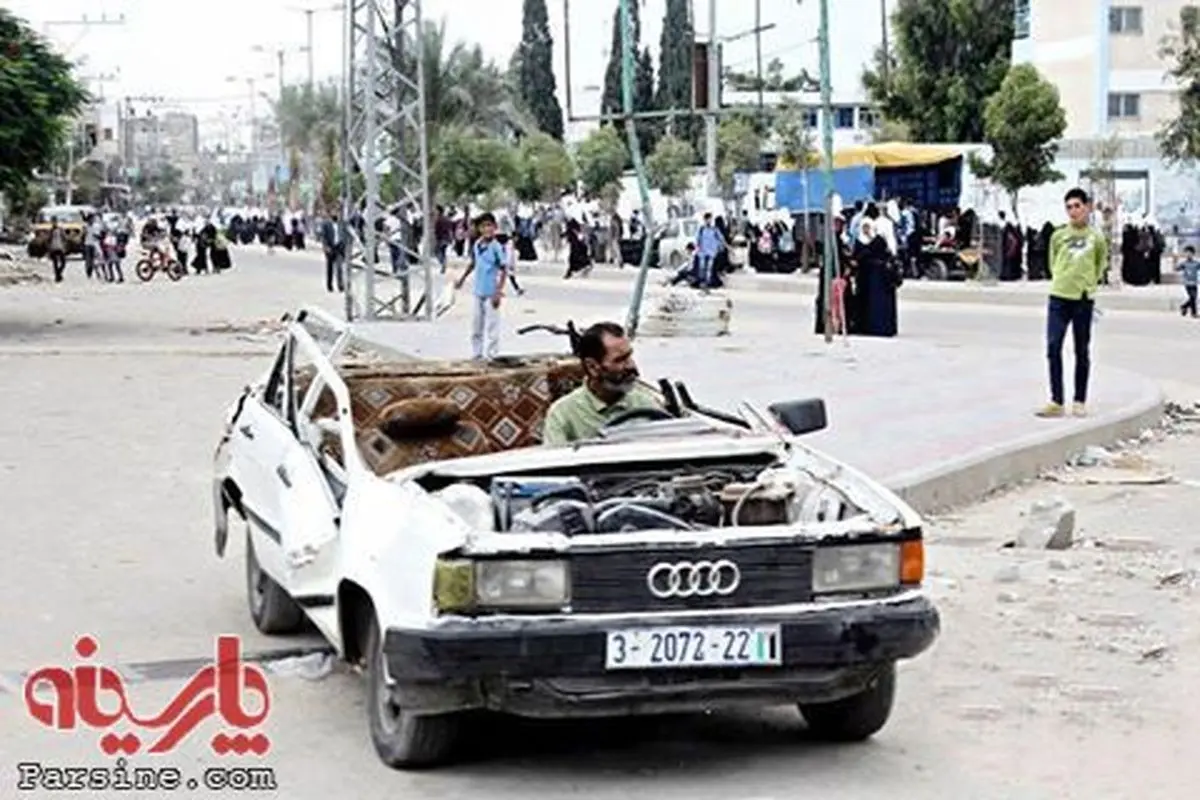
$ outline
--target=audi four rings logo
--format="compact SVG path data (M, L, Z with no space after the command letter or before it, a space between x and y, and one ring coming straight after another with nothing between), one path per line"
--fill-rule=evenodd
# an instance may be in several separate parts
M733 594L740 585L741 574L737 565L731 561L723 559L717 561L677 562L673 563L661 562L653 566L647 573L647 586L652 595L660 599L698 597L725 596Z

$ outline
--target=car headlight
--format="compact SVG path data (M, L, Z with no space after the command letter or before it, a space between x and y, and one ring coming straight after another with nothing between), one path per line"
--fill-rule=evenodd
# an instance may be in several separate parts
M464 612L476 609L511 610L560 609L570 601L570 584L568 562L557 560L524 560L491 560L487 561L439 560L435 568L434 601L436 608L443 612Z
M897 543L821 547L816 550L813 566L813 591L817 594L863 592L897 587L901 582L902 545Z

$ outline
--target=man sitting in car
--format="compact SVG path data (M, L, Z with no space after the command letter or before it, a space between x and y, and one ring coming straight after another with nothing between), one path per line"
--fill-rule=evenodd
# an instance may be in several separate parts
M586 377L582 385L556 401L549 409L544 425L543 444L560 445L593 438L609 421L634 409L662 409L661 403L654 394L638 383L639 372L633 357L632 345L621 326L612 322L601 322L592 325L581 334L577 347Z

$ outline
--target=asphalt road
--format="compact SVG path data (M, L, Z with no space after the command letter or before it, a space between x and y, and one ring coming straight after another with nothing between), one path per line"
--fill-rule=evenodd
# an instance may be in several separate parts
M308 299L336 308L339 301L322 293L319 264L240 251L236 275L120 287L87 287L75 276L65 288L0 291L0 365L6 377L0 399L0 496L5 549L0 578L0 797L68 797L79 792L17 791L18 761L64 766L96 763L98 733L49 731L29 719L21 697L22 672L48 664L74 665L70 648L77 634L94 634L104 663L152 662L129 689L139 713L162 706L197 665L173 660L203 658L220 632L241 634L247 650L258 652L320 646L312 637L271 641L253 632L245 611L239 546L221 562L212 553L208 471L223 409L249 377L266 364L271 339L251 329L201 330L215 319L265 319ZM1083 795L1029 785L989 737L989 725L938 690L958 679L928 658L904 666L895 715L880 737L860 747L825 747L806 741L797 713L789 709L648 721L547 725L502 722L480 732L477 756L461 766L432 773L402 774L380 767L368 742L360 680L343 669L315 681L287 674L272 678L271 753L259 764L271 767L283 798L560 798L574 794L601 799L652 793L661 798L764 800L805 797L1005 798L1104 797L1093 782ZM1173 377L1195 360L1200 326L1178 318L1113 313L1101 323L1100 357ZM1033 310L913 306L904 308L904 335L1040 350L1040 320ZM809 336L811 311L740 301L736 313L766 316ZM155 761L195 772L215 762L203 738ZM528 290L575 301L578 292L595 296L598 312L619 304L621 298L534 278ZM91 797L166 797L166 792L96 792Z

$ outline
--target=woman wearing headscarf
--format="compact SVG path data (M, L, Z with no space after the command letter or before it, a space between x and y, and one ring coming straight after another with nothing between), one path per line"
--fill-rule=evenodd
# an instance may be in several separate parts
M897 286L896 275L890 264L890 255L887 242L875 229L875 221L868 217L860 226L860 235L855 247L857 311L859 315L858 333L869 336L890 337L897 335L898 329L896 292Z

